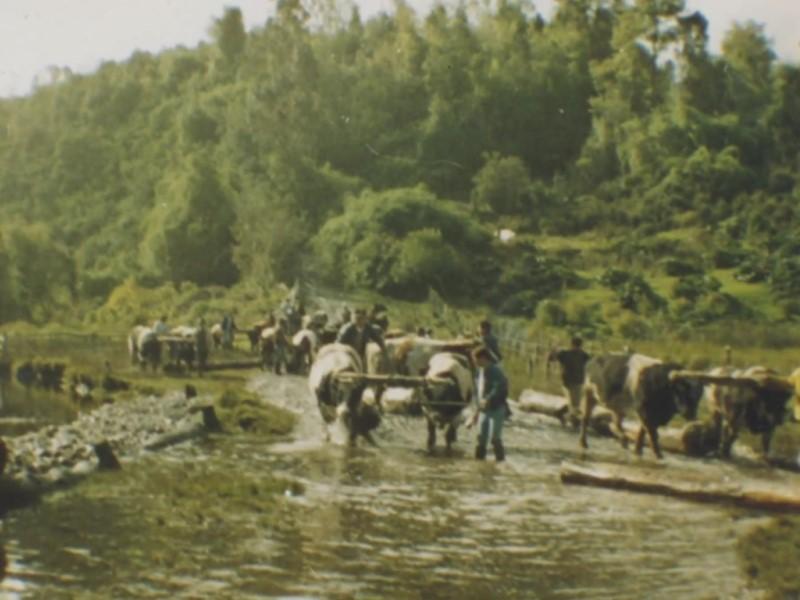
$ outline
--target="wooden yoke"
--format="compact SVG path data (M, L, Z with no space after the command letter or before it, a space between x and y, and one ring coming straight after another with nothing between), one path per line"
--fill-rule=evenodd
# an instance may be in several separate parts
M775 375L741 376L725 375L713 375L705 372L684 370L679 370L670 372L669 377L671 381L684 380L689 380L698 382L704 384L709 384L739 387L746 387L757 390L764 389L793 393L795 389L793 382L786 378Z
M336 379L343 382L351 382L366 383L372 385L383 385L393 387L409 387L413 388L434 385L447 385L452 383L450 379L416 376L412 376L356 373L352 372L342 372L335 375Z

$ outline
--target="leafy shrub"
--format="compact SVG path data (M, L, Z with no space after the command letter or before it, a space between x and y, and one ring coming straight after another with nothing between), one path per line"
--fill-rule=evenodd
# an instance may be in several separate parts
M766 262L760 255L751 255L740 263L735 273L735 278L740 281L747 283L756 283L764 281L768 278L770 271Z
M352 288L367 288L410 299L424 299L430 287L447 299L459 299L467 289L491 289L498 272L496 266L490 270L486 259L493 256L490 233L472 220L460 206L437 198L424 187L394 189L383 192L367 191L347 202L344 213L327 221L312 241L313 255L313 271L328 283ZM477 257L468 266L466 256ZM522 291L517 286L512 292Z
M800 293L800 258L794 257L780 258L776 260L770 274L770 280L771 286L777 296L783 298L796 298Z
M672 292L674 297L686 299L691 302L707 294L716 292L721 288L721 284L717 279L712 276L707 276L692 275L680 278L674 285Z
M667 305L666 300L656 293L643 277L637 274L614 268L610 268L600 278L601 283L615 292L621 307L634 312L662 311Z
M558 327L566 326L567 320L567 313L558 301L550 299L540 302L537 308L537 319L544 325Z
M618 334L624 338L632 340L643 340L651 337L652 329L649 323L645 320L635 316L629 315L622 320L618 326Z
M720 269L729 269L737 266L747 259L748 252L740 248L726 247L717 247L712 250L710 254L710 259L714 267Z
M665 274L669 276L676 277L691 275L702 275L703 271L702 265L695 262L691 262L675 258L667 258L662 264Z

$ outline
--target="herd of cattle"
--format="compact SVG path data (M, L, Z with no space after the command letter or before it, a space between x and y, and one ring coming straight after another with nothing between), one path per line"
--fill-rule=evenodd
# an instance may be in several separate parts
M427 421L429 450L436 446L436 429L443 429L448 450L456 439L457 429L475 396L474 367L468 353L477 343L472 340L441 341L415 335L387 337L384 350L370 342L363 358L349 346L335 342L335 332L320 315L306 316L300 329L287 335L279 325L262 323L246 330L253 352L260 352L263 368L277 370L282 360L288 373L308 373L308 382L326 426L340 418L348 430L351 444L360 436L372 443L372 431L380 425L385 384L370 375L397 375L416 380L406 392ZM800 418L800 368L786 379L760 366L738 371L727 367L711 370L704 379L684 376L680 365L633 353L612 353L593 356L586 366L579 444L587 448L586 430L593 408L599 403L612 411L617 436L626 447L628 439L621 427L624 416L635 416L640 424L634 449L641 454L646 438L656 456L662 457L657 430L679 413L688 421L695 420L702 400L707 401L708 422L713 430L711 451L727 458L736 439L743 428L761 436L763 454L768 454L774 429L786 420L788 405L791 400L796 418ZM129 347L134 362L157 366L162 355L158 337L139 327L130 334ZM198 329L184 327L171 330L167 342L171 359L191 362ZM209 331L209 347L220 345L213 326ZM767 376L781 385L759 385L758 380Z
M160 334L153 327L140 325L135 326L128 335L127 344L132 364L145 368L150 367L154 371L163 365L184 370L201 369L210 349L218 350L223 347L223 330L221 324L217 323L208 328L180 325ZM316 313L303 319L301 327L294 332L275 322L263 321L239 331L247 336L251 352L259 354L264 368L279 372L282 366L288 373L300 373L309 369L314 355L321 343L335 340L336 330L327 326L327 316L323 313Z

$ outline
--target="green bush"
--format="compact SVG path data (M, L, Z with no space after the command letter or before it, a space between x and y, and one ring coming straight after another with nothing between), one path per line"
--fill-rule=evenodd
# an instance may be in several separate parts
M554 300L547 299L539 303L537 309L537 318L542 324L547 326L562 327L567 324L567 313L560 303Z
M674 277L680 277L690 275L702 275L703 271L702 265L695 262L674 258L668 258L663 261L662 265L666 275Z
M618 326L618 332L621 337L631 340L641 340L650 339L652 332L652 328L646 320L635 316L629 315L622 320Z
M685 299L692 302L707 294L719 291L721 284L717 279L712 276L688 275L690 276L682 277L676 282L673 287L672 293L674 297Z

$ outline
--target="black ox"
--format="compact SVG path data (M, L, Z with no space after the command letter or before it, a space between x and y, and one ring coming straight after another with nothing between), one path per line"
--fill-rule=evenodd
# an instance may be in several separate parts
M658 458L663 458L658 441L658 427L667 424L677 412L689 420L694 419L703 393L703 386L699 383L682 380L672 381L669 376L671 372L682 369L678 364L664 363L657 359L638 354L607 354L593 357L587 364L583 393L580 445L587 449L586 432L593 408L598 402L610 409L614 416L614 423L623 446L627 447L628 440L622 427L622 419L631 409L638 416L640 427L636 439L636 453L641 454L646 433L650 441L651 448Z

